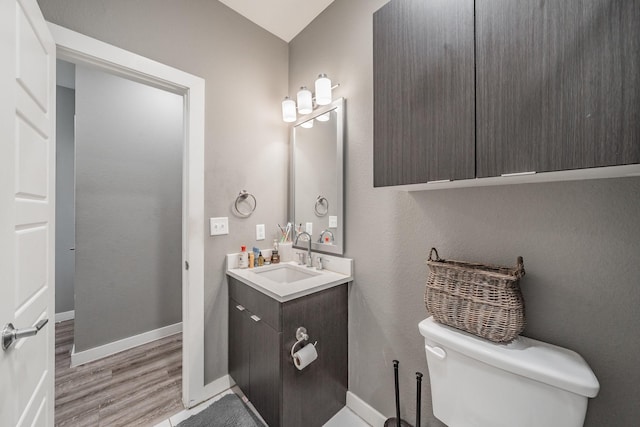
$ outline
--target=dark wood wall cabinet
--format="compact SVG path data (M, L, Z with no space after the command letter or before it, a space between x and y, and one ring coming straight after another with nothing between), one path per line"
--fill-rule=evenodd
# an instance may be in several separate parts
M473 0L457 1L393 0L374 14L374 186L422 183L430 181L474 178L475 157L474 148L474 45Z
M392 0L374 14L374 186L406 185L442 180L459 180L529 173L551 172L640 164L640 2L635 0L567 0L559 1L467 0ZM640 168L608 168L607 176L623 176ZM597 177L598 173L590 172L582 175L551 174L562 179Z
M348 382L347 283L286 302L281 303L228 275L229 286L229 374L270 427L321 426L345 405ZM295 340L295 332L299 326L304 326L310 336L309 345L317 340L318 359L302 370L298 370L293 363L290 352Z

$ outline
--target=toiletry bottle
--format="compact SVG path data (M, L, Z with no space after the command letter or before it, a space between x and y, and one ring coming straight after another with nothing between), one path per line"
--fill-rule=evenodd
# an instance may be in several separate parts
M278 250L279 247L276 239L274 242L271 259L271 263L274 264L278 264L280 261L280 256Z
M246 246L242 245L244 246L241 246L241 251L239 259L239 268L244 269L244 268L248 268L249 259L248 258L248 254L246 250Z
M248 254L249 258L249 268L253 268L254 267L255 257L253 252L251 252Z
M258 260L260 251L257 247L253 247L253 251L254 259L253 267L258 267Z
M264 264L264 258L261 252L259 252L258 262L258 266L263 266Z

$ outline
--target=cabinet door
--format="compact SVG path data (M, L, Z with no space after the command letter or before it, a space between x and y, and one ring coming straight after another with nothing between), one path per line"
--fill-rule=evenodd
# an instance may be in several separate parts
M640 163L640 70L640 2L636 0L566 0L544 1L476 0L477 64L477 170L479 177L530 171L549 171L635 163Z
M374 133L374 187L418 183L438 180L474 178L475 174L474 39L474 0L392 0L373 15Z
M249 314L244 307L233 299L229 299L229 325L228 329L229 333L228 366L230 376L232 377L245 395L250 399L252 395L250 385L251 326L252 326Z
M252 320L251 361L251 402L269 426L281 426L280 418L281 410L280 406L281 395L280 355L281 333L275 330L262 320L254 316Z
M334 287L283 303L283 347L284 357L282 361L283 395L283 426L322 426L344 406L348 384L348 284ZM311 339L304 345L311 345L316 341L317 360L301 371L294 366L289 350L295 342L295 331L300 325L304 325Z
M258 291L230 276L227 276L229 285L229 292L230 298L236 301L241 301L244 307L253 314L257 315L265 322L277 330L281 332L280 315L280 303L274 299Z

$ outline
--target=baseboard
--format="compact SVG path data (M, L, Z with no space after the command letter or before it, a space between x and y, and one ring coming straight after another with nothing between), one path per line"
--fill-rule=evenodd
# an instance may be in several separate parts
M188 405L189 408L192 408L209 399L229 389L235 385L235 381L227 374L209 383L204 386L202 395L195 400L190 401Z
M72 311L68 311L59 313L55 313L55 321L56 323L64 321L71 320L75 318L75 310L70 310Z
M357 415L373 427L383 427L387 418L363 400L350 391L347 391L346 400L346 406Z
M178 333L182 331L182 322L147 332L110 343L101 346L78 352L75 352L75 344L72 350L71 357L71 367L77 366L103 358L156 340Z

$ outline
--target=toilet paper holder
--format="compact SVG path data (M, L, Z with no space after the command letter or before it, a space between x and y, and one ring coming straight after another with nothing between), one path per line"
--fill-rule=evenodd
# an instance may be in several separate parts
M309 336L305 327L298 327L295 336L297 341L294 343L291 349L291 356L293 359L295 351L295 350L298 345L305 341L309 341ZM316 340L313 344L314 348L317 344Z

